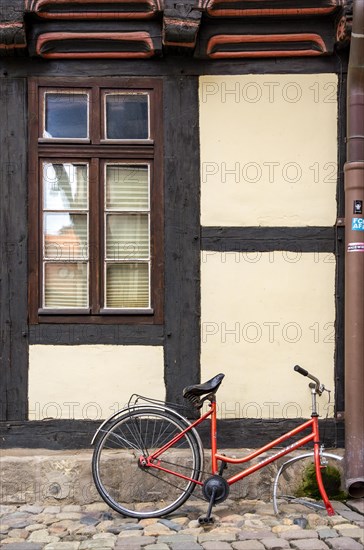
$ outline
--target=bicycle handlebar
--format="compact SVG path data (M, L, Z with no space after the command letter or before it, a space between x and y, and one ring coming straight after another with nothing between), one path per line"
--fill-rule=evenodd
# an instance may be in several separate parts
M304 376L308 376L309 372L298 365L297 364L294 368L294 370Z
M317 378L309 373L309 372L298 365L294 366L294 370L303 376L307 377L306 376L315 382L315 388L318 394L321 395L324 388L324 387Z

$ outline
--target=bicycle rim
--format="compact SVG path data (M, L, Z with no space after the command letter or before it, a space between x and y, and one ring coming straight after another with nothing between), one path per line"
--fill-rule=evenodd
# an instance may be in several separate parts
M140 467L140 457L146 457L164 445L188 426L188 422L170 412L151 407L147 407L136 410L130 410L123 414L100 434L93 455L92 468L95 484L101 496L108 505L123 515L136 518L146 518L159 517L172 512L184 503L192 493L200 476L201 460L199 445L194 434L190 432L186 433L176 444L157 457L157 465L194 480L189 481L151 467Z
M326 509L318 489L316 478L314 463L314 453L310 452L303 455L292 458L282 464L274 481L273 490L273 506L276 514L290 514L307 512L310 509L318 513L321 511L326 515ZM342 457L334 454L324 452L320 454L321 460L321 472L325 489L330 500L339 500L345 497L342 487Z

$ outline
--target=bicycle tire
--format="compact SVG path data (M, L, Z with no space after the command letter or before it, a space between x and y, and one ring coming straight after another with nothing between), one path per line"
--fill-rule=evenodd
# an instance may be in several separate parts
M295 457L288 460L281 465L274 480L273 489L273 507L276 514L302 512L308 508L318 512L321 510L327 511L318 491L315 480L316 476L314 472L314 455L313 451ZM324 486L330 500L334 500L343 496L340 484L340 479L342 476L342 465L340 464L343 459L341 456L326 452L321 452L321 472ZM340 473L340 478L334 475L335 471ZM329 467L333 467L334 469L329 471Z
M190 425L188 421L173 411L155 407L146 406L127 410L101 432L97 438L92 461L92 472L94 481L99 494L110 507L126 516L139 519L165 516L180 507L191 495L201 475L203 459L199 442L192 430L188 432L171 448L158 457L158 464L190 478L195 481L186 480L150 467L141 468L139 458L148 456L152 451L162 447L173 437Z

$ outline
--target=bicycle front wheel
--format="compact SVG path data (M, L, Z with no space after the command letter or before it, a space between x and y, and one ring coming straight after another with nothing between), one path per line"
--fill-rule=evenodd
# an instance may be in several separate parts
M321 510L327 511L321 498L316 479L316 475L313 452L309 452L288 460L281 466L274 481L273 492L273 506L276 514L302 512L308 508L318 512ZM342 457L328 452L322 452L320 455L322 480L327 494L330 500L342 500L345 496L341 486L342 475Z
M159 467L173 471L174 475L150 466L143 466L142 461L158 449L160 449L189 426L189 422L171 411L150 407L141 407L125 411L99 435L93 455L92 470L95 484L101 496L108 505L121 514L135 518L148 518L159 517L169 514L183 504L191 495L200 477L202 462L200 447L196 437L192 431L185 433L180 440L160 454L154 463Z

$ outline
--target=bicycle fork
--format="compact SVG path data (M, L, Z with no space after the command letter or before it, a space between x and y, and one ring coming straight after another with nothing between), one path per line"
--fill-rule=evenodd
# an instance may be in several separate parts
M316 477L319 490L329 517L335 515L335 512L329 500L323 483L321 471L321 457L320 453L321 443L319 440L319 429L317 407L317 394L321 395L325 389L325 387L319 383L318 379L308 374L308 376L315 382L308 384L311 390L312 410L311 418L313 423L312 428L314 436L313 440L314 446L314 457ZM297 368L295 367L295 370L300 370Z
M321 443L319 440L318 417L317 413L312 413L314 438L313 442L314 444L314 459L316 476L318 487L326 509L329 516L335 515L335 512L330 502L325 489L322 478L321 467Z

